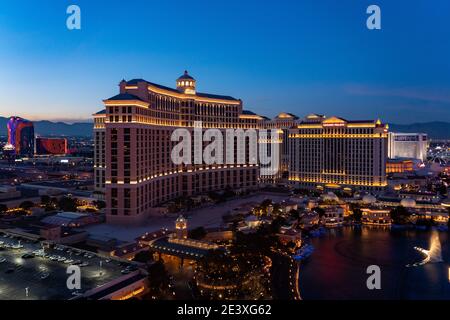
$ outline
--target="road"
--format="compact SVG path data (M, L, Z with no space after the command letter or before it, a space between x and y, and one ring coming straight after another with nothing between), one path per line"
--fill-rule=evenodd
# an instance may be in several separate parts
M287 195L272 195L258 193L247 197L231 200L220 204L192 210L186 214L188 219L188 228L191 229L201 226L208 228L219 227L222 223L222 216L231 210L239 206L249 202L261 202L265 199L271 199L278 202L287 198ZM176 217L164 217L150 217L146 223L138 226L124 226L104 224L88 226L84 228L92 235L114 238L124 241L131 241L147 232L152 232L157 231L163 228L173 229Z
M274 300L302 300L299 292L299 283L298 279L299 275L299 268L298 264L292 257L285 253L280 251L278 251L273 253L272 260L273 265L272 270L273 296Z

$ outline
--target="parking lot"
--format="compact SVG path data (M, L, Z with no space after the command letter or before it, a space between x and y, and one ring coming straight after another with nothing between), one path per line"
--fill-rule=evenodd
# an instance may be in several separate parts
M25 299L36 300L69 299L74 298L89 290L103 285L137 269L132 264L99 256L92 253L68 247L57 245L52 248L43 248L42 243L35 243L28 240L14 238L0 232L0 300L12 299L17 300ZM81 267L81 290L69 290L66 285L67 279L70 275L66 273L67 267L74 264Z

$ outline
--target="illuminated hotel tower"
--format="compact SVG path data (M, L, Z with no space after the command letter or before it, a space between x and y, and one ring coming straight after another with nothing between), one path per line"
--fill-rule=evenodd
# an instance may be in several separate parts
M19 117L11 117L7 123L8 141L8 145L13 146L15 155L20 156L33 156L34 152L35 137L34 134L34 126L32 122Z
M288 176L289 152L288 144L289 140L288 138L290 129L300 123L301 121L298 116L290 113L282 112L272 119L265 119L263 126L267 129L278 129L280 134L279 136L280 140L280 155L279 164L280 164L278 172L276 175L267 177L264 182L276 183L287 180Z
M176 89L167 87L140 79L120 82L120 93L104 101L105 109L94 115L94 128L95 150L94 154L96 191L105 193L107 223L138 223L151 214L159 214L158 206L180 196L190 196L216 190L222 190L228 186L237 191L242 191L255 188L259 182L259 167L253 164L229 165L175 165L171 159L171 150L178 142L171 142L171 133L178 128L185 128L193 132L195 121L202 121L203 129L216 128L223 130L230 128L258 128L264 118L251 112L243 110L241 100L228 96L209 94L197 92L195 79L186 72L176 80ZM248 148L246 148L246 163L248 163Z
M324 116L312 114L290 131L289 136L289 181L295 185L325 189L349 188L353 190L360 189L375 191L380 191L387 185L386 176L387 144L388 127L380 121L350 121L336 117L325 118Z
M94 121L94 185L95 193L99 199L104 200L105 192L105 181L106 159L105 136L106 132L105 127L106 110L102 110L93 115Z

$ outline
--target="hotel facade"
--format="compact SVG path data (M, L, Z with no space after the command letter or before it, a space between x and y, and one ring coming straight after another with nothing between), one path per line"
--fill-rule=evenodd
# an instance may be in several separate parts
M401 133L389 132L388 137L388 157L391 159L405 158L418 160L423 162L426 161L429 141L427 134L423 133Z
M380 121L350 121L336 117L325 118L325 116L312 114L294 128L289 131L289 181L294 185L312 188L325 189L339 189L381 191L387 186L386 171L388 127Z
M188 197L229 188L238 192L252 190L266 184L290 183L296 186L366 189L381 189L386 185L387 127L378 121L348 121L334 117L328 118L318 115L311 115L303 119L291 114L282 112L272 120L243 109L243 101L232 97L197 92L195 79L186 72L176 80L176 88L171 88L140 79L121 81L119 94L104 101L104 109L94 115L94 161L95 189L98 197L105 199L107 222L122 224L140 223L150 215L160 213L161 205L179 197ZM232 151L236 160L240 154L245 159L243 164L176 164L172 161L171 152L178 141L171 141L172 132L179 128L185 128L194 136L195 127L200 120L203 132L211 128L220 130L227 139L225 131L229 129L260 129L275 130L277 134L272 133L265 139L258 138L258 146L265 144L279 144L277 168L275 173L264 165L250 161L249 139L245 139L245 148L237 150L237 142ZM191 157L199 152L192 143ZM210 142L203 142L203 147ZM230 151L224 150L223 155Z
M176 80L176 89L167 87L140 79L120 82L120 94L103 101L105 109L94 115L94 139L95 143L94 156L95 187L97 192L105 194L107 223L138 223L154 212L159 205L182 196L187 197L229 187L236 191L244 191L254 189L258 186L260 174L258 164L251 164L249 157L249 148L243 148L245 163L233 165L223 164L214 165L198 164L174 164L171 158L171 151L178 142L171 141L172 132L178 128L185 128L193 133L195 122L201 121L203 130L214 128L224 131L228 129L259 129L264 118L251 112L243 110L243 104L241 100L228 96L201 93L196 91L196 80L186 72ZM237 147L234 151L235 160L238 156ZM199 150L192 150L193 155Z

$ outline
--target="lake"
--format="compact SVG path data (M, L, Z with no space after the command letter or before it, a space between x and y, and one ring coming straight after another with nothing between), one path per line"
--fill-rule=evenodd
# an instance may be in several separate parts
M425 256L413 248L417 246L429 250L433 231L407 230L391 230L363 226L361 227L345 227L338 229L328 230L325 236L310 239L315 251L306 262L302 262L300 269L300 293L303 299L307 300L324 299L342 300L351 299L450 299L449 264L449 234L445 232L437 232L441 243L443 263L430 263L415 267L406 267L406 265L422 261ZM370 275L365 272L369 265L378 265L381 269L381 290L369 290L366 285L366 280Z

